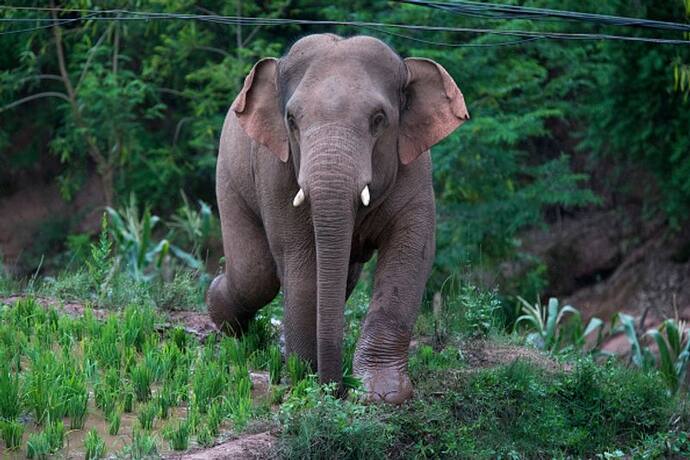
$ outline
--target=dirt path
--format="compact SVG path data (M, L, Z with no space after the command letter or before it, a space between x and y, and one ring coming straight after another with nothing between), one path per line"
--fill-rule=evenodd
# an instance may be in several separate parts
M165 330L177 326L182 326L186 332L195 336L203 342L210 335L219 331L206 312L187 311L170 311L168 312L161 312L166 319L166 321L157 325L160 330ZM83 304L75 302L62 302L53 298L38 296L32 296L38 303L45 308L54 308L60 313L75 317L79 317L83 315L85 308ZM103 319L115 312L114 310L98 308L92 308L91 310L96 318ZM13 295L5 298L0 298L0 303L12 304L21 299L27 297L26 295Z
M168 459L173 460L210 460L233 459L243 460L256 459L270 459L277 440L276 434L268 431L260 433L248 435L222 443L211 448L188 452L178 456L169 456Z

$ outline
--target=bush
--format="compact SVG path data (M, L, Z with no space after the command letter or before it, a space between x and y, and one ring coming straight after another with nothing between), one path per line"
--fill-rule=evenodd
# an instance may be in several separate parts
M620 367L611 363L601 367L588 359L582 359L568 372L547 371L527 362L517 361L507 366L462 373L452 370L426 375L416 381L417 398L397 412L390 408L388 420L398 434L394 449L399 450L402 457L488 458L518 456L529 458L558 457L593 457L596 453L633 445L641 439L667 429L676 400L667 396L663 383L658 375L645 373Z
M286 459L358 459L385 458L392 439L392 433L389 426L380 419L376 407L362 405L351 400L339 400L335 395L335 386L331 385L322 387L313 384L306 387L303 392L294 392L282 406L279 418L283 426L278 449L279 455Z

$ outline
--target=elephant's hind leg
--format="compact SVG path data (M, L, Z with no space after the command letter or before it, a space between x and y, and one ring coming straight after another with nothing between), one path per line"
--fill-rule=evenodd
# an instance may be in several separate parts
M240 208L228 206L228 199L220 206L221 222L223 226L223 239L225 258L225 272L214 279L207 293L207 304L210 317L218 327L226 332L236 334L242 333L249 322L260 308L266 305L277 295L280 285L276 272L275 264L263 228Z

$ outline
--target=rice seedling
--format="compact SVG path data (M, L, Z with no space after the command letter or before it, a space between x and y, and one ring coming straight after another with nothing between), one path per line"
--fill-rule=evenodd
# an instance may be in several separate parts
M201 415L199 409L196 405L192 405L188 410L186 419L191 432L193 433L196 432L201 425Z
M135 396L133 387L130 382L126 382L123 387L122 395L123 407L123 411L126 413L131 413L133 410Z
M177 326L169 330L168 334L168 338L174 343L181 352L186 352L190 343L189 336L181 326Z
M104 369L119 369L122 359L122 349L119 345L120 337L119 329L120 325L119 319L115 316L111 316L105 322L100 329L98 335L94 336L92 341L86 351L86 356L94 360Z
M141 432L140 430L134 430L133 435L133 441L130 447L127 449L130 457L136 459L151 458L157 456L157 448L155 438L151 435L145 432Z
M64 444L65 432L65 428L64 424L62 420L56 420L54 421L48 420L44 432L51 452L55 452L63 448Z
M188 444L190 433L190 429L188 423L185 421L179 421L176 427L169 427L165 434L166 439L168 440L172 449L177 451L186 450L188 446Z
M151 386L153 379L153 372L143 363L139 363L131 369L131 377L133 386L137 401L141 402L150 400L151 394Z
M288 358L286 363L287 373L291 384L294 385L303 380L308 376L311 372L309 364L302 360L295 354L291 354Z
M220 361L228 366L237 365L247 362L247 352L246 343L234 337L223 337L220 344Z
M8 420L16 418L20 413L19 382L19 375L11 372L9 366L5 364L0 369L0 418Z
M23 424L15 420L8 421L0 421L0 433L7 449L11 450L15 450L19 448L21 444L23 435L25 428Z
M214 361L209 361L201 364L197 369L193 378L192 386L195 398L195 403L199 408L201 413L205 413L211 402L227 388L227 374L224 373L220 365Z
M149 306L142 306L130 305L125 308L122 319L123 323L123 328L122 335L123 341L126 346L134 346L138 352L142 352L145 341L148 337L154 334L155 330L155 311Z
M115 436L118 434L121 422L121 416L120 411L114 410L106 417L108 425L108 432L111 436Z
M70 419L70 429L82 429L84 425L87 413L88 403L88 393L86 393L73 395L67 402L67 415Z
M142 363L151 373L152 382L159 382L163 374L164 366L161 359L161 351L158 344L154 342L147 341L144 347Z
M95 429L91 429L86 435L84 440L85 456L86 460L94 460L102 458L104 455L106 450L106 446L104 441Z
M200 445L204 447L210 447L213 443L215 437L212 433L211 428L207 425L205 425L199 429L196 436L197 442Z
M188 365L176 368L174 375L173 375L171 384L174 389L174 392L178 401L188 401L189 397L189 376L190 374Z
M115 407L117 395L105 382L100 382L94 386L94 397L96 406L106 415L112 412Z
M274 385L279 384L281 379L282 365L283 367L282 356L279 347L273 344L268 350L268 366L270 383Z
M138 420L140 425L142 429L149 431L153 428L153 423L159 408L154 401L149 401L142 406L138 415Z
M47 460L49 458L50 450L50 445L45 432L39 432L31 435L27 442L27 459L43 460Z
M245 426L247 422L251 417L252 413L251 388L251 380L246 369L245 372L235 374L233 380L233 391L231 391L227 401L228 411L233 422L237 428L241 428Z
M219 435L219 429L224 417L223 410L223 405L221 400L215 400L210 406L207 412L206 425L212 436L215 437Z
M66 413L66 401L65 388L60 384L68 374L68 370L73 364L63 360L58 361L59 357L53 354L51 350L43 350L35 348L30 355L31 369L26 375L25 388L25 399L27 408L34 413L36 421L40 424L48 417L55 419L61 419Z
M156 398L156 402L159 408L159 415L161 419L167 419L169 415L170 409L172 407L177 403L176 399L175 394L171 387L166 384L163 388L158 394Z

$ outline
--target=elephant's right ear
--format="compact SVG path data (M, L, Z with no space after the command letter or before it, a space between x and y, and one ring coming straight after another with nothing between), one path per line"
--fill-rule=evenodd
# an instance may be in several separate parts
M277 82L277 60L273 58L266 58L257 62L245 80L241 91L233 103L231 108L235 113L242 128L252 139L268 148L272 152L284 163L288 160L289 151L288 136L279 105Z

